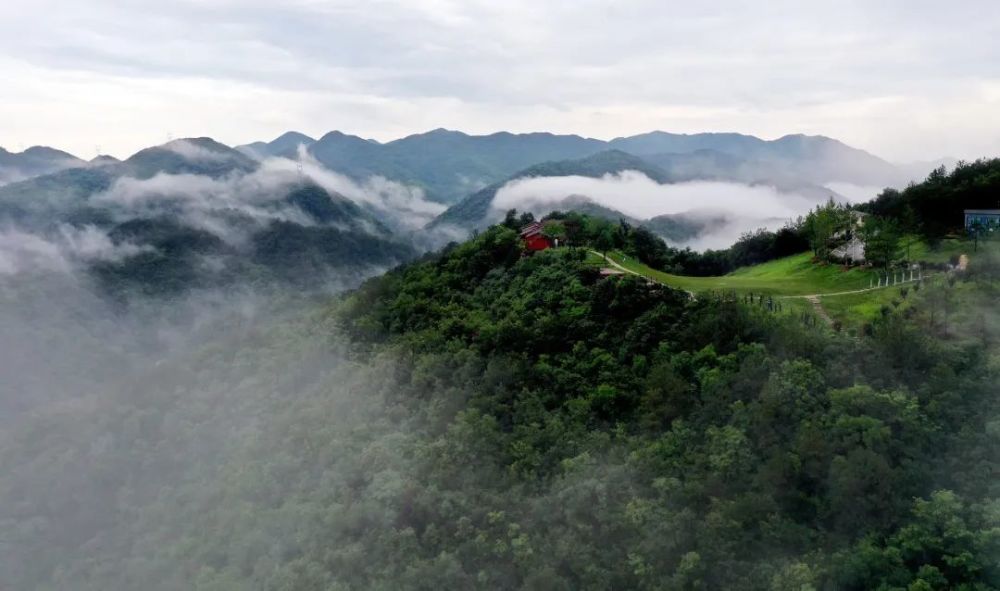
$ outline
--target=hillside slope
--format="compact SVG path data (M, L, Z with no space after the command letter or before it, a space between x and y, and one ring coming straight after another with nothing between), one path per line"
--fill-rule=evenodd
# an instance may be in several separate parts
M229 287L251 280L260 284L290 284L309 289L350 286L369 274L413 258L419 250L407 235L401 233L394 222L407 211L387 212L358 194L352 199L315 183L292 168L269 166L208 138L191 138L145 149L123 161L109 161L93 166L75 168L0 187L0 217L7 226L0 230L2 271L16 274L27 269L65 272L83 270L113 296L127 299L130 293L176 296L193 290Z
M219 322L210 341L112 383L84 403L53 406L0 435L1 571L10 587L91 590L204 588L327 589L578 589L589 588L862 589L940 585L998 589L995 468L996 374L975 344L958 347L930 340L920 326L898 313L878 320L870 338L847 340L730 300L698 299L628 277L603 278L585 262L583 250L559 249L524 258L515 229L495 226L463 245L386 274L325 309L309 308L250 330L233 321Z
M795 188L818 198L830 181L859 185L898 186L910 180L907 173L877 157L824 136L791 135L769 141L746 135L731 133L686 135L656 132L606 141L572 135L503 132L480 136L440 129L382 143L333 130L316 141L292 131L269 143L258 142L239 148L250 154L294 156L294 145L305 144L311 157L331 169L359 180L375 175L422 188L431 199L449 205L531 166L546 162L576 160L615 149L648 159L653 165L670 171L671 178L706 180L718 179L775 185L784 190Z
M309 153L328 168L358 178L377 175L422 187L432 199L445 203L453 203L477 189L495 182L529 166L547 161L580 158L606 149L602 142L577 136L562 136L545 133L520 134L498 133L486 136L473 136L458 132L439 129L382 144L337 132L331 132L309 147Z
M467 228L485 227L496 221L504 212L492 210L493 201L498 191L509 182L521 179L536 177L580 176L596 178L629 170L643 173L649 178L658 182L666 182L666 174L656 167L641 159L621 151L613 150L598 153L583 159L543 163L523 170L502 181L485 188L467 197L447 210L435 219L431 227L446 224ZM559 209L558 204L554 204L552 209Z

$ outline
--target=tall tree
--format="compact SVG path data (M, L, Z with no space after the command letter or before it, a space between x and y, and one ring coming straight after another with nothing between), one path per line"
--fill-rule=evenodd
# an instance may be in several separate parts
M808 214L803 223L804 230L813 251L817 258L825 259L829 256L831 248L831 242L838 233L846 230L849 226L852 216L851 212L844 207L835 203L832 198L826 204L819 206Z
M865 258L874 265L888 271L892 264L900 258L901 250L901 234L897 223L891 219L879 218L875 216L867 216L861 233L865 243Z

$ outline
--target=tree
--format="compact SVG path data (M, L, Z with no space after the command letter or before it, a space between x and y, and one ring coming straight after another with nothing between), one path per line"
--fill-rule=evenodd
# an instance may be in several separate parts
M803 228L809 242L810 246L817 258L826 259L830 253L830 243L838 233L847 230L853 217L852 213L844 207L837 204L831 199L824 205L818 206L807 215L803 223Z
M597 236L594 243L595 248L599 250L603 255L606 260L607 258L607 251L614 247L614 238L610 227L605 227L600 230Z
M900 232L895 221L870 215L866 219L861 233L865 241L865 258L874 265L888 271L893 262L900 258Z

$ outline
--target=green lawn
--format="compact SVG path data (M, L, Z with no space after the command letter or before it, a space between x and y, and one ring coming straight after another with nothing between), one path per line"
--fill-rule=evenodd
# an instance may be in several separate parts
M947 263L961 254L966 253L971 255L974 248L974 243L968 240L956 238L949 238L942 240L933 250L924 242L911 238L903 238L902 243L902 251L908 255L910 261L940 264Z
M905 308L914 295L912 284L851 294L838 293L868 288L874 275L871 270L859 268L845 269L838 265L812 263L812 253L805 253L738 270L724 276L708 277L681 276L658 271L617 251L610 251L609 257L623 267L667 285L695 293L731 290L742 293L748 292L781 296L819 295L821 305L831 318L841 323L845 330L857 330L862 323L874 320L884 306ZM963 253L975 258L972 242L957 238L943 240L935 250L920 242L910 243L909 260L931 263L945 263ZM804 299L789 299L784 302L789 311L810 310L812 306ZM588 253L587 262L596 266L609 266L600 255ZM1000 242L994 241L980 245L980 249L1000 249ZM904 287L908 290L908 298L901 295Z
M651 268L634 259L628 259L618 252L610 252L609 256L623 267L673 287L697 293L701 292L729 290L777 295L803 295L855 290L869 287L873 274L870 270L856 269L845 270L839 265L813 265L811 254L805 253L738 270L725 276L709 277L694 277L669 274Z
M909 298L914 295L913 284L905 286L895 287L854 294L849 294L830 296L824 296L820 298L821 304L831 318L840 322L846 329L857 328L861 323L874 320L881 312L883 306L894 308L893 301L904 307ZM904 287L907 291L907 297L901 296Z

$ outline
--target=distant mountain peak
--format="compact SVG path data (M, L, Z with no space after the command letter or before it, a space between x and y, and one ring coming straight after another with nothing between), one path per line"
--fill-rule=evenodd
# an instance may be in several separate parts
M318 144L336 142L357 142L372 143L368 140L356 135L346 133L339 130L333 130L323 135L320 139L315 142L313 142Z
M121 161L119 159L107 154L100 154L89 161L90 164L99 164L99 165L120 163Z
M268 143L270 144L274 144L294 141L302 143L312 143L316 141L315 139L303 133L296 131L287 131Z
M176 174L202 174L213 177L220 177L234 171L250 172L259 166L253 158L237 150L208 137L174 139L161 145L141 150L125 160L123 164L129 168L131 175L141 178L149 178L159 173Z
M85 162L73 155L61 150L45 146L33 146L20 152L10 152L0 147L0 185L21 181L71 168L83 166Z
M437 128L429 131L410 135L390 143L395 143L400 142L404 143L429 139L463 139L477 137L472 136L460 131L451 130L444 128Z

